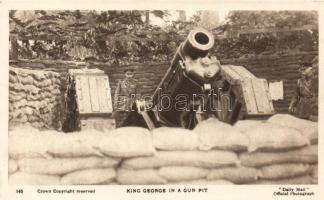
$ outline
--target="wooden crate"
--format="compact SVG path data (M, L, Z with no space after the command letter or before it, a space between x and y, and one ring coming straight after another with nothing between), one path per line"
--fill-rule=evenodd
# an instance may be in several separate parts
M243 102L242 102L245 107L246 113L247 116L264 115L272 115L275 113L269 89L268 83L266 79L261 79L256 77L250 72L242 66L222 65L222 74L225 80L227 80L233 87L238 87L241 92L240 97Z

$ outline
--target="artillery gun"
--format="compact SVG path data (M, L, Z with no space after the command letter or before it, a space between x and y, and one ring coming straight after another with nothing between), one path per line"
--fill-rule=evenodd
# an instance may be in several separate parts
M191 31L185 41L181 43L176 52L167 71L149 100L136 102L136 106L138 113L142 115L146 124L149 129L162 126L179 127L190 129L194 128L196 124L212 115L216 116L220 120L232 124L240 119L253 118L260 118L267 117L275 113L269 91L268 83L266 79L258 78L242 66L226 65L221 65L219 61L214 56L210 56L209 52L214 46L214 38L211 33L202 28L198 28Z
M124 125L132 125L143 126L153 129L160 126L177 127L181 127L189 129L193 129L199 121L206 119L212 115L216 116L220 120L232 124L241 119L252 118L263 118L274 114L274 110L270 94L267 80L258 78L242 66L226 65L221 65L219 61L214 56L210 56L209 52L214 46L214 38L211 33L201 28L198 28L191 31L185 41L180 44L171 62L170 66L150 98L133 102L133 109L136 111L129 113L129 118ZM96 69L70 69L68 75L68 86L66 96L66 110L67 116L65 122L65 126L66 132L89 128L104 129L111 129L115 127L115 121L112 115L113 111L112 106L111 94L108 77L103 71Z

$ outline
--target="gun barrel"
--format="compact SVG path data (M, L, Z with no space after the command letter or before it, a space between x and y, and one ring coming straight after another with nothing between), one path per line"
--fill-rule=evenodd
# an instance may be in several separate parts
M183 60L187 56L194 60L200 57L205 57L208 53L210 49L214 46L214 36L208 31L202 28L197 28L193 30L189 33L189 34L185 41L181 43L176 52L171 62L171 68L174 68L179 62L179 60Z

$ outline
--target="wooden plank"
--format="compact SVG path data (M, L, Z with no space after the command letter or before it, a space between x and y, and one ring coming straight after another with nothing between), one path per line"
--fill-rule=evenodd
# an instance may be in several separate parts
M266 93L267 96L269 100L269 105L270 113L274 114L275 112L273 104L270 93L268 84L267 80L263 79L263 83Z
M268 114L273 114L274 112L272 101L272 99L270 93L268 84L266 80L264 79L259 79L259 84L261 88L262 86L263 90L264 104L265 104L267 109L266 112Z
M104 77L102 76L96 78L98 87L98 96L100 108L100 112L104 112L111 113L112 111L112 102L110 88L107 86L109 86L108 77Z
M98 87L96 79L98 77L95 77L91 76L93 77L88 77L89 85L89 91L91 107L91 111L94 112L98 112L100 111L100 107L98 98L100 97L98 91Z
M108 107L106 101L107 98L106 97L107 94L106 93L104 82L104 80L100 77L96 77L97 84L98 88L97 87L98 93L98 99L100 108L100 112L108 112Z
M242 81L242 87L243 95L245 100L246 108L248 114L254 114L258 113L256 102L256 98L253 89L253 85L251 79L247 79Z
M151 130L155 128L154 122L152 121L150 117L146 111L142 111L144 112L140 112L140 113L142 116L144 120L147 125L149 130Z
M115 119L103 119L93 118L95 119L90 118L86 120L80 120L81 122L81 129L84 130L94 130L103 131L107 131L115 129Z
M251 79L252 85L252 91L254 94L255 104L257 109L255 114L264 114L269 115L274 114L274 110L273 105L269 92L267 81L264 79Z
M79 111L79 112L83 112L84 111L84 107L82 102L83 100L82 92L81 83L81 79L80 77L76 77L75 81L76 89L76 97L77 95L76 99Z
M108 112L112 113L113 112L112 101L112 96L110 84L108 75L107 77L106 75L104 79L105 80L104 83L107 94L106 98L107 97L106 103L107 101L108 103Z
M267 113L268 110L269 112L268 106L268 102L267 95L265 94L263 82L261 83L259 79L251 79L252 84L252 88L254 92L258 113Z
M226 65L225 68L225 72L226 70L227 74L231 75L229 76L236 80L240 80L241 79L241 75L234 70L231 65Z
M221 72L225 79L226 80L232 84L236 84L240 79L241 81L241 78L239 74L238 74L230 68L230 65L222 65L221 68Z
M77 76L77 78L80 77L80 82L81 87L80 94L82 98L79 104L82 104L83 110L79 110L80 113L91 113L92 109L90 99L89 85L88 78L87 76Z
M113 110L112 105L111 91L109 85L109 81L107 76L102 74L95 76L81 75L75 76L76 81L77 97L79 109L80 114L97 113L112 113Z
M105 76L104 71L97 69L70 69L69 68L68 73L75 76L79 75L94 76L101 76L99 75Z
M242 66L235 66L231 65L230 68L241 76L241 77L246 78L256 78L252 73Z
M245 77L243 76L242 75L242 74L237 71L234 67L233 65L229 65L228 67L232 75L235 76L239 77L240 81L241 80Z

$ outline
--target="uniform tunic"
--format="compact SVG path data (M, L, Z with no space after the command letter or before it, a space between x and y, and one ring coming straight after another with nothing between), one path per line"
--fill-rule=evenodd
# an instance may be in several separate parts
M314 84L312 84L313 80L312 79L308 80L302 78L297 81L297 87L294 95L292 101L291 106L295 106L296 110L294 114L297 117L307 119L312 115L317 114L317 105L316 107L317 96L315 92Z
M140 94L139 93L137 87L137 80L132 78L133 79L126 79L118 81L118 82L114 97L114 106L116 122L116 127L120 127L125 121L128 115L132 110L132 106L135 101L135 100L139 99Z

